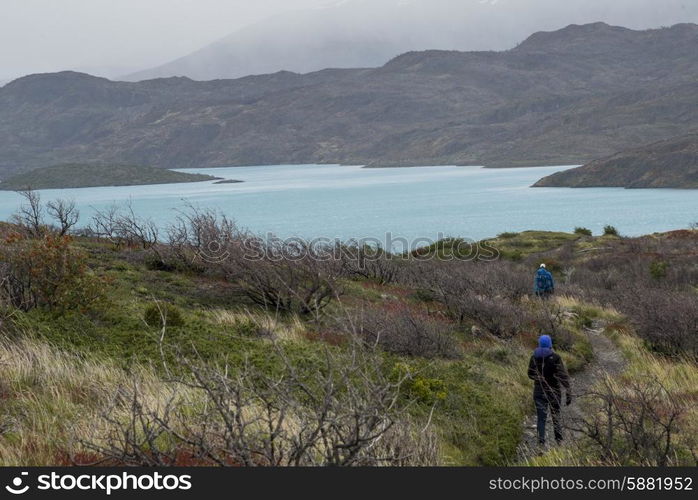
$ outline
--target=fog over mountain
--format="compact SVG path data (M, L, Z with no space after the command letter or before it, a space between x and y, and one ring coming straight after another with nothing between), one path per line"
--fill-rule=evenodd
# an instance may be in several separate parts
M431 49L462 50L501 50L511 48L535 31L558 29L569 24L581 24L598 21L638 29L698 21L698 3L684 0L616 0L612 2L595 0L421 0L350 0L327 7L280 14L235 32L190 54L160 66L128 75L124 78L133 81L158 77L185 76L199 80L240 77L245 75L271 73L281 70L303 73L328 68L377 67L405 51Z
M283 12L326 6L333 0L63 0L5 0L1 4L0 29L0 80L11 80L28 74L72 70L112 78L166 62L197 49L243 27Z
M600 21L636 29L668 26L683 22L698 22L698 2L691 0L337 0L215 0L94 0L6 0L0 18L0 46L10 49L0 51L0 81L14 79L27 74L72 70L115 79L130 74L132 79L179 75L200 79L241 76L285 70L305 72L326 67L353 67L380 66L392 57L409 50L442 49L473 50L498 50L511 48L532 33L541 30L552 31L568 25Z

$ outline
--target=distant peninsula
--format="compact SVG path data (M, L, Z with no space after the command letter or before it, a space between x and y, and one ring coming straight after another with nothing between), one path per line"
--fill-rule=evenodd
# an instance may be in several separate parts
M609 187L698 189L698 133L691 133L614 154L588 163L580 167L555 173L536 182L533 187Z
M159 184L182 183L220 180L220 178L208 175L187 173L147 166L127 165L72 163L40 168L13 176L0 182L0 190L49 189L75 188L109 186L125 186Z

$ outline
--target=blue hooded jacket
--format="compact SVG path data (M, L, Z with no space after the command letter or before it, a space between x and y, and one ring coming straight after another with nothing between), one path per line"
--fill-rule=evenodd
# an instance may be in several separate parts
M548 335L542 335L539 339L539 346L535 349L533 354L534 358L545 358L549 356L549 355L553 353L552 346L552 338Z
M554 290L554 282L552 274L548 270L544 268L539 268L536 274L534 281L534 292L538 293L550 291Z

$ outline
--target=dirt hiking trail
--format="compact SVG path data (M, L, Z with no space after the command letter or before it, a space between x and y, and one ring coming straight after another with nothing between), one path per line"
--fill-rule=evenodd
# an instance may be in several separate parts
M604 326L596 321L591 328L586 328L585 331L591 343L594 355L593 359L585 369L570 376L573 399L571 406L564 406L564 392L563 396L562 416L564 439L564 444L569 444L581 438L580 433L567 429L568 423L583 418L584 412L582 408L585 400L584 395L588 394L596 384L608 375L613 376L622 372L625 362L622 353L612 340L606 336ZM517 449L517 460L519 464L525 464L527 460L537 455L542 451L537 441L536 420L533 400L531 395L531 411L525 418L522 440ZM546 427L546 448L551 447L550 443L555 443L552 422L549 414ZM531 385L531 394L533 389Z

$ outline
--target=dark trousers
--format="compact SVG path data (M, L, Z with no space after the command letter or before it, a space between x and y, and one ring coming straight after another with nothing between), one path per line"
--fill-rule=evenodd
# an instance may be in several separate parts
M536 388L534 391L534 398L537 414L537 425L538 439L540 444L544 444L546 435L545 431L548 412L550 412L553 422L555 438L559 443L563 438L562 433L561 410L561 395L560 391L552 390L544 390Z

